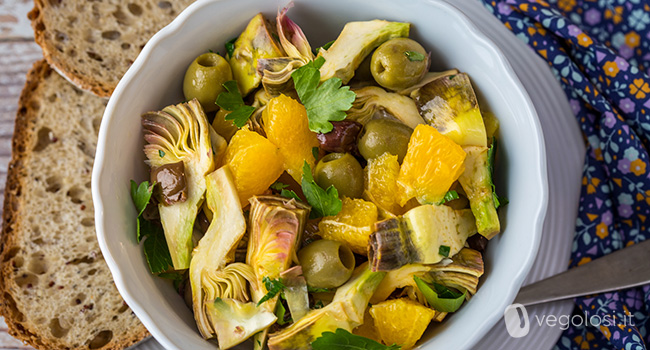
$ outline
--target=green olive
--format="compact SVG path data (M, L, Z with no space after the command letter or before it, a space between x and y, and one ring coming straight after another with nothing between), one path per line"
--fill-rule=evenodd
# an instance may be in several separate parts
M368 160L381 156L385 152L398 156L398 161L401 163L407 151L409 141L413 130L405 124L395 120L384 118L379 119L373 119L366 124L361 132L358 142L358 147L359 151L364 158Z
M303 274L308 285L314 288L333 288L338 287L347 281L352 274L355 266L355 258L350 248L341 242L329 240L317 240L302 248L298 253L298 258L302 268Z
M215 103L217 97L224 89L221 84L233 79L232 72L230 66L226 60L218 54L210 52L211 53L205 53L197 57L190 65L186 71L183 83L183 92L186 100L191 100L195 98L199 101L204 110L208 112L217 110L218 106Z
M326 189L333 185L337 190L340 197L360 198L363 193L364 187L363 170L360 164L353 156L348 153L330 153L321 159L316 166L314 178L317 184L322 188Z
M406 38L396 38L385 42L376 49L372 56L371 63L371 72L376 82L384 88L395 91L401 90L409 87L419 82L428 69L429 60L428 55L422 46L414 40Z
M221 109L215 114L213 122L212 121L212 126L217 133L226 139L227 142L231 142L229 141L239 128L235 125L232 120L225 120L225 116L232 112Z

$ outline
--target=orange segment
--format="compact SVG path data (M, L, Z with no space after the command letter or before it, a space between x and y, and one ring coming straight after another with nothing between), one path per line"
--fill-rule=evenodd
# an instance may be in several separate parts
M435 311L418 303L408 298L396 299L388 300L372 306L370 309L370 313L374 320L375 326L384 344L389 345L395 344L400 345L402 350L411 349L420 338L435 315Z
M434 127L427 125L417 125L409 141L407 152L401 167L397 181L399 201L399 205L404 205L414 196L420 204L435 204L441 200L452 185L464 171L464 160L466 155L462 148L447 137L439 133Z
M234 134L226 150L224 162L229 164L235 179L235 183L242 206L248 205L248 199L253 196L261 194L268 189L270 185L274 183L283 171L283 160L277 147L264 137L257 133L249 130L247 125Z
M297 101L285 95L281 95L270 100L267 105L263 115L264 128L268 138L271 142L277 145L284 160L283 166L292 177L300 184L302 176L302 168L305 160L313 170L315 163L312 148L320 146L316 134L309 129L308 124L308 119L305 107Z
M378 218L378 213L377 208L372 202L368 202L361 199L352 199L344 196L342 206L342 210L336 215L323 218L319 224L320 236L325 239L334 240L346 243L350 247L353 252L367 256L367 248L369 237L373 230L373 226Z
M364 197L375 203L380 210L388 212L387 216L403 214L403 210L399 203L397 196L397 179L399 174L400 168L397 156L389 153L385 153L377 158L370 159L364 171L364 186L365 188Z

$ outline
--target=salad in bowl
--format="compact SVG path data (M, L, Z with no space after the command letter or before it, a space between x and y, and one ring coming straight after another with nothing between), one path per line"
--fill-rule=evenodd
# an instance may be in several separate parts
M543 138L533 105L505 57L461 12L442 0L395 1L391 0L295 0L295 6L283 14L286 1L241 0L199 0L188 7L171 24L153 36L117 86L106 107L100 130L92 181L97 237L103 256L126 303L164 348L211 350L244 337L216 334L229 327L239 332L242 320L257 320L266 335L256 333L232 349L248 349L259 345L282 347L336 348L343 343L365 347L390 346L463 349L473 347L503 315L535 259L548 198ZM498 194L508 196L510 205L498 208L498 232L488 195L482 221L462 179L475 171L468 168L472 147L490 152L476 154L477 159L488 159L494 169L476 168L492 179ZM409 44L413 80L424 74L412 87L391 86L400 80L374 73L392 72L383 60L371 61L381 46L396 39L411 39L423 48ZM462 108L465 117L452 119L461 131L478 125L475 133L444 130L431 116L439 101ZM259 51L245 51L246 43L264 44L243 35L257 21L281 56L262 57ZM214 66L222 69L213 88L193 88L189 78ZM395 32L363 41L361 27L343 36L347 23L368 24ZM434 173L426 159L440 159L440 165L462 162L462 167ZM432 241L428 226L445 227ZM267 243L280 246L277 254L266 254ZM479 176L467 176L482 187L489 179ZM292 44L301 56L284 47L282 39ZM325 44L346 36L349 44ZM287 22L278 29L278 8ZM322 262L319 252L339 258ZM183 228L168 234L169 227L191 228L191 237ZM258 60L254 65L244 64L247 55ZM303 282L307 284L307 309L304 305ZM303 306L288 302L302 295ZM455 229L459 240L445 241ZM454 278L433 280L444 273ZM430 271L408 270L422 265ZM323 266L323 274L308 269ZM266 21L254 20L261 11ZM227 309L229 317L216 317ZM315 287L327 283L339 286Z
M483 256L489 241L502 231L497 209L508 202L497 194L493 178L499 123L495 116L480 107L469 75L452 67L443 71L431 71L432 58L428 49L410 37L411 23L378 19L348 22L335 40L314 49L298 24L288 18L290 4L269 21L262 13L255 15L237 37L225 43L222 54L207 50L189 63L181 83L185 100L142 115L141 122L149 181L131 182L131 195L137 211L137 236L152 274L170 280L191 310L202 338L215 340L221 350L231 348L251 338L253 349L324 349L340 343L363 344L376 348L411 349L432 323L433 328L468 303L477 292L485 268Z

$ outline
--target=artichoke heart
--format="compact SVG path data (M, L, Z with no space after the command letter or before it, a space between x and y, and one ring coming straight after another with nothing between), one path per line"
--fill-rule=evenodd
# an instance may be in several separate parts
M257 69L262 77L262 83L265 90L268 94L274 97L279 95L283 92L290 91L293 86L291 79L291 74L296 70L314 59L311 47L301 28L286 15L287 11L294 5L292 1L288 6L278 13L276 20L279 40L287 56L285 57L262 59L258 60Z
M204 338L212 338L216 335L221 349L226 349L238 344L252 335L274 323L276 319L272 312L256 307L250 300L248 293L248 284L256 285L255 273L250 265L239 263L226 265L229 259L229 252L235 248L245 232L246 226L232 174L227 165L206 176L207 190L207 206L214 215L207 231L194 250L190 268L190 280L192 292L193 309L198 328Z
M429 274L432 280L443 285L463 291L465 290L472 295L476 293L478 286L479 278L484 274L484 263L481 253L471 248L463 248L451 259L451 263L442 264L441 263L430 266Z
M273 37L272 28L263 15L259 13L249 22L246 28L237 39L234 44L234 51L228 61L230 65L235 79L238 83L241 94L245 96L260 84L261 76L257 70L258 60L263 59L284 56L284 52Z
M477 99L468 76L465 72L453 75L445 75L431 82L412 92L411 96L415 101L421 114L428 124L435 127L440 133L447 136L461 146L487 146L487 137L484 122L478 104Z
M469 200L471 209L476 219L477 232L488 239L492 238L500 232L500 223L495 203L493 197L492 178L488 148L476 146L468 146L463 148L467 155L464 162L465 170L458 179Z
M195 99L186 103L166 107L162 111L148 112L142 115L142 122L146 144L144 150L148 163L153 169L182 161L187 189L186 199L169 205L162 202L159 205L160 216L173 264L174 269L180 270L189 268L192 246L192 235L195 218L203 200L206 189L205 175L214 169L213 152L210 136L211 128L198 101Z
M408 37L410 28L410 23L392 22L381 20L371 20L373 21L355 22L350 22L346 24L338 37L332 45L327 50L321 49L318 55L325 58L325 64L320 68L321 78L321 82L334 77L340 78L344 84L347 84L354 75L355 71L369 53L383 43L391 39L399 37Z
M296 249L310 211L309 207L293 199L275 196L254 196L249 200L251 204L250 219L250 232L247 258L247 262L254 271L256 282L252 284L251 291L253 301L257 303L268 293L263 279L278 279L282 273L290 267L293 261L297 261L296 254ZM259 308L272 312L276 309L277 296L261 304ZM267 331L265 330L255 335L255 348L262 348L265 342Z
M387 271L399 268L404 265L413 263L432 264L439 262L447 256L440 255L440 247L444 246L449 249L448 256L452 256L462 249L468 237L476 232L475 220L469 209L455 210L447 206L423 205L410 210L401 217L388 219L376 223L368 245L368 256L373 271Z
M369 269L368 264L364 263L357 268L350 280L338 288L331 303L320 309L311 310L307 315L298 320L289 327L277 333L272 334L268 342L269 350L311 349L311 343L324 332L333 332L340 327L350 332L356 327L363 323L365 310L371 297L384 277L386 272L373 272Z
M420 124L425 124L424 120L420 115L417 107L415 103L411 98L395 93L386 92L384 89L374 86L368 86L359 89L355 89L356 98L351 109L347 111L347 119L354 120L363 124L370 120L378 109L382 109L398 119L406 125L413 129Z

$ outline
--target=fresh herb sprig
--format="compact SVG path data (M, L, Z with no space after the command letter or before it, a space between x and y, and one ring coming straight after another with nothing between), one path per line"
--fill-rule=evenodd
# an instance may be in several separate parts
M356 94L350 90L349 86L342 86L341 79L335 77L328 79L321 84L320 81L320 69L326 60L322 57L318 57L313 61L299 68L292 73L292 77L296 91L302 103L306 109L309 122L309 127L311 131L319 133L326 133L332 130L333 126L329 121L340 121L346 118L345 111L349 110L356 98Z
M455 312L461 307L467 296L467 291L460 293L435 282L431 284L427 283L415 275L414 279L418 288L422 292L430 306L436 310L444 312Z
M326 216L330 216L338 214L342 209L342 202L339 198L337 189L333 186L328 187L326 190L320 187L314 180L309 164L305 161L303 166L302 189L307 201L312 207L310 218L316 218Z
M144 254L151 272L155 274L165 272L173 264L162 227L156 223L146 220L142 215L152 197L154 184L150 185L148 181L144 181L138 185L135 181L131 180L131 197L138 213L136 224L136 240L139 242L146 237L143 246Z
M267 290L267 294L262 297L257 304L258 307L263 303L273 298L284 290L286 287L280 279L271 279L266 275L262 280Z
M236 80L231 80L222 84L222 85L226 91L221 92L217 97L216 104L223 109L231 112L224 116L225 120L232 120L234 124L239 128L242 128L256 109L255 107L246 105L241 95Z
M335 332L325 332L311 344L313 350L399 350L401 347L395 344L387 346L365 337L353 334L342 328L338 328Z
M490 176L490 185L492 190L492 194L495 207L497 210L500 206L507 205L509 202L506 197L501 197L497 195L495 185L493 180L495 156L497 148L497 140L493 136L491 144L487 152L488 164L488 168Z
M412 51L405 51L404 54L409 60L410 61L423 61L426 57L425 55L418 52Z

